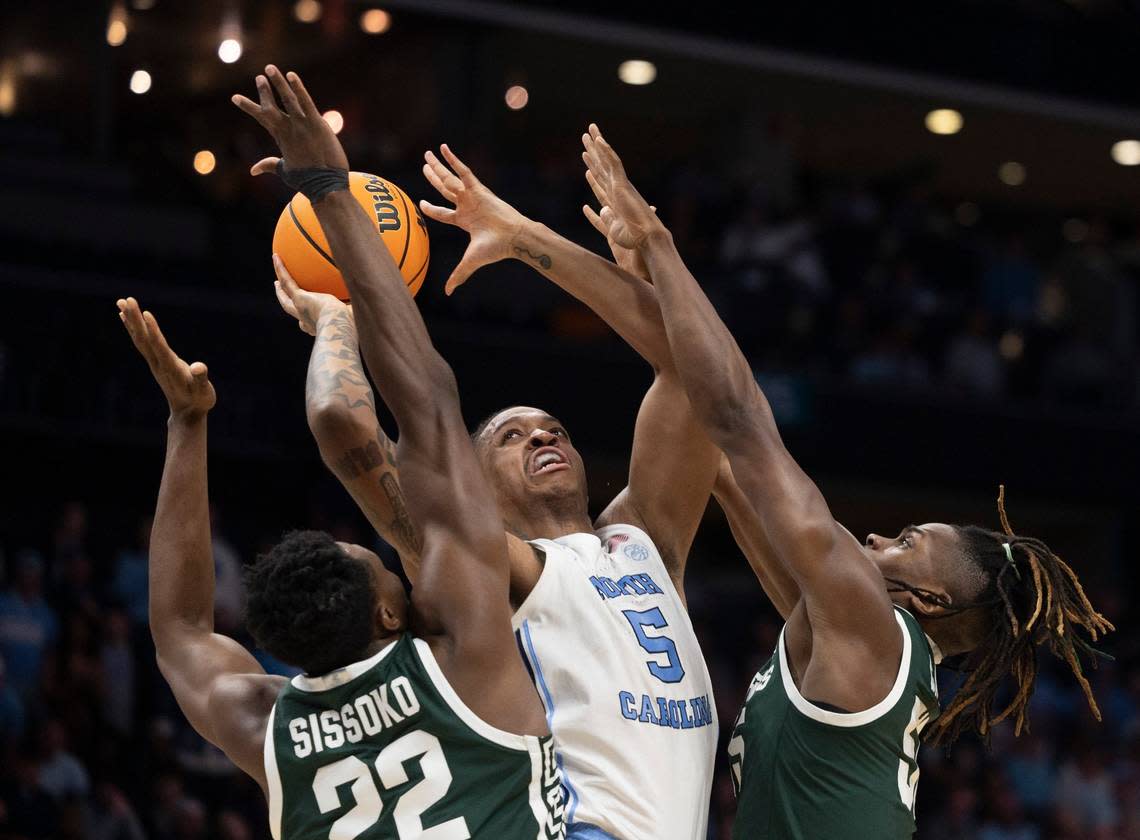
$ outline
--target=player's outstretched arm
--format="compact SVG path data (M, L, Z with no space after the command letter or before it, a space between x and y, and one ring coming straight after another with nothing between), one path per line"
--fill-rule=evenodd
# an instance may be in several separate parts
M726 453L735 479L752 506L767 539L806 597L806 606L820 628L834 628L868 643L878 652L897 652L901 643L881 577L862 552L834 520L821 493L790 456L782 442L770 408L742 352L674 248L670 234L629 181L619 158L593 125L584 140L590 176L605 206L599 215L615 242L639 250L651 274L675 363L695 411L714 442Z
M380 396L394 415L399 431L397 451L401 482L411 515L423 541L419 578L413 594L419 633L446 638L444 670L467 703L488 722L517 731L518 721L503 716L521 690L533 692L519 661L509 619L507 546L498 505L478 463L462 419L454 373L433 346L422 319L389 252L379 240L368 217L347 188L347 159L295 72L284 75L272 65L257 81L261 104L237 96L234 101L266 127L281 148L286 181L295 173L316 170L332 182L330 191L309 196L351 296L363 356ZM254 174L278 169L278 159L267 159L254 167ZM283 111L274 101L269 84L285 106Z
M331 295L309 292L299 288L278 257L274 254L277 298L284 311L297 320L301 329L315 339L306 377L306 417L325 464L350 494L380 536L397 550L406 573L414 583L418 570L421 541L408 512L399 480L395 445L384 432L377 417L373 392L364 371L351 307Z
M689 549L708 501L720 455L690 411L684 390L674 368L664 327L652 287L634 272L640 267L631 251L625 268L567 240L549 228L526 217L486 187L446 144L440 148L443 161L430 151L425 154L424 175L441 196L455 206L448 208L420 201L424 215L467 231L471 239L465 254L447 282L447 292L452 293L480 267L510 257L527 264L593 310L655 369L655 379L642 404L635 427L628 486L598 518L598 526L614 523L637 524L649 533L658 547L679 592Z
M171 350L151 313L141 312L134 298L118 300L120 318L164 393L170 407L167 450L152 532L149 556L150 603L149 622L160 669L188 720L201 735L219 747L240 767L264 785L261 748L266 718L282 680L267 676L252 655L236 641L213 632L214 578L207 486L206 418L216 399L204 363L187 364Z

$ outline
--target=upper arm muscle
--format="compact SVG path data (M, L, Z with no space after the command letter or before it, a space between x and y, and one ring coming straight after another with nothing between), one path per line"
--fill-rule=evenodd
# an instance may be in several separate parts
M672 372L659 372L642 402L635 427L628 486L598 519L598 526L627 522L641 526L652 538L679 590L688 553L707 504L719 463L720 453L708 438L693 414L682 385Z

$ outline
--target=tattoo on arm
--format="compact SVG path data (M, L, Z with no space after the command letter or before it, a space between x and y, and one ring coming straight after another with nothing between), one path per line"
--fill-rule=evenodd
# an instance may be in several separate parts
M392 533L397 536L404 546L418 556L422 550L422 540L411 519L406 506L402 491L394 474L390 472L384 472L380 478L380 484L388 499L392 509L394 518L391 523Z
M544 269L549 270L552 265L552 260L550 256L546 254L536 254L524 247L516 245L513 248L514 252L520 256L525 255Z
M342 401L350 409L366 409L375 414L375 399L362 364L355 328L347 311L340 311L331 316L329 320L321 324L311 356L306 384L307 399L311 402L321 402L330 398Z

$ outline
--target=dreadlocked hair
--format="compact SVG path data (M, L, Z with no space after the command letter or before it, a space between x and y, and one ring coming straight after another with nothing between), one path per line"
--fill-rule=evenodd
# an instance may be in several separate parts
M285 663L302 669L309 675L321 675L362 659L372 638L375 595L369 570L363 563L349 556L327 533L318 531L293 531L243 570L248 597L246 612L247 626L258 646Z
M1015 535L1006 515L1004 489L1001 485L997 501L1002 532L971 526L956 526L967 556L986 574L987 586L977 601L994 611L987 635L977 649L980 653L971 673L947 707L931 725L923 739L934 744L950 744L968 727L987 739L994 725L1012 717L1016 735L1029 730L1027 712L1037 673L1036 647L1047 643L1052 654L1068 664L1081 687L1093 716L1100 722L1102 716L1082 667L1082 659L1087 657L1095 669L1099 652L1091 644L1115 627L1092 606L1073 570L1041 540ZM1005 675L1012 674L1016 687L1013 698L1000 712L995 709L995 696Z

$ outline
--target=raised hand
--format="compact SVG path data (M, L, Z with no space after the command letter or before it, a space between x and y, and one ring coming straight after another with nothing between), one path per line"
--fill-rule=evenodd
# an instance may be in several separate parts
M596 211L588 205L583 205L582 210L587 219L594 228L605 237L616 264L622 269L647 282L652 283L652 278L643 258L638 250L624 247L616 242L610 234L609 226L604 222ZM601 194L594 192L600 203L604 206L604 201ZM651 209L656 213L656 207L651 205Z
M593 223L595 214L597 219L596 227L618 246L628 249L636 249L643 243L653 229L662 226L653 210L628 179L621 160L611 146L606 142L596 124L591 124L587 133L582 136L584 151L582 157L587 166L586 179L602 206L599 213L586 212L587 218Z
M465 282L478 268L513 256L511 242L520 232L526 219L515 209L497 196L477 179L471 170L444 144L441 151L450 169L429 150L425 154L424 175L441 196L455 205L454 209L437 206L421 199L420 208L425 215L437 221L456 226L468 232L471 238L463 257L446 282L445 291L448 295Z
M273 258L274 269L278 278L275 282L275 289L278 302L286 314L296 319L301 330L311 336L317 336L317 324L322 314L330 308L351 312L351 307L332 295L308 291L300 288L285 267L278 255L274 253Z
M172 417L184 419L200 419L215 405L216 397L214 389L208 378L207 366L202 362L186 363L170 348L153 315L148 311L143 312L133 297L117 300L120 319L124 324L136 348L146 361L155 379L167 399Z
M283 74L275 65L267 65L265 75L256 76L259 104L241 95L234 95L231 100L240 109L251 116L268 131L280 149L287 170L314 169L348 169L348 161L339 140L321 115L297 74L293 72ZM275 172L280 158L268 157L255 164L250 171L255 175ZM274 97L274 92L282 104L280 108Z

